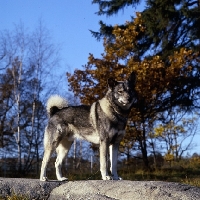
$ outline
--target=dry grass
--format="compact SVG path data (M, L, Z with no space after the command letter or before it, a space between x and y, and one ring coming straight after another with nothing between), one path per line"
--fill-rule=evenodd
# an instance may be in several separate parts
M12 194L11 196L7 196L4 198L0 197L0 200L29 200L29 198L27 196L23 195Z

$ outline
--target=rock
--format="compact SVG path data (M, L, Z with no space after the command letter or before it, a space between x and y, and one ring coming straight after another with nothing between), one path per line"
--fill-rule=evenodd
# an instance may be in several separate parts
M67 199L74 200L84 200L86 199L110 200L160 200L158 199L167 200L195 200L200 199L200 188L178 183L165 182L153 181L124 181L126 180L120 181L99 181L93 180L95 181L80 181L68 182L52 190L49 200L54 200L58 199L63 200Z
M73 200L115 200L160 200L158 199L167 200L195 200L200 199L200 188L178 183L155 181L128 181L124 180L120 181L108 181L98 180L78 181L74 181L64 182L54 181L42 182L36 179L5 178L0 178L0 199L4 198L11 195L11 194L22 195L28 199L41 200L47 200L45 199L54 200L64 200L68 199Z
M11 196L12 194L19 195L24 195L22 196L28 199L43 200L49 199L48 198L49 196L51 191L62 184L64 184L64 182L57 181L41 182L40 180L36 179L32 179L12 178L0 178L0 199L4 199L7 196Z

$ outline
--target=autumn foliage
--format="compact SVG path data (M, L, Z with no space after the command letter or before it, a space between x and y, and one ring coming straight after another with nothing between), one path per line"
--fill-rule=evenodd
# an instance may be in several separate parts
M187 48L181 48L177 51L174 51L166 60L162 60L159 55L142 57L144 59L138 59L139 44L139 40L146 30L145 24L140 13L137 13L137 17L132 22L126 22L126 28L120 28L120 26L115 26L112 33L113 33L115 39L104 38L104 52L101 58L95 58L91 53L89 56L88 61L83 70L75 70L73 74L66 73L67 75L70 87L74 94L80 98L83 104L89 104L101 98L105 93L107 89L107 80L110 76L120 80L126 78L133 70L137 75L136 89L138 96L138 103L133 108L130 116L130 120L135 128L131 128L132 136L134 136L135 141L139 141L141 150L143 155L143 159L147 158L147 146L146 142L150 127L158 118L159 113L164 112L178 106L184 109L193 109L198 107L198 95L200 83L199 78L199 53ZM146 165L148 165L148 161L146 160Z
M168 58L168 64L161 60L159 56L155 56L150 59L145 59L141 61L135 60L135 52L131 52L137 44L137 36L146 30L142 21L141 16L138 12L136 19L132 22L126 22L127 28L125 29L121 29L116 25L112 33L116 36L114 41L110 41L106 37L104 40L104 44L105 52L100 59L94 58L93 54L89 54L88 63L84 66L84 70L75 70L74 75L67 73L69 83L71 88L76 95L80 97L82 103L89 104L103 96L106 90L107 80L110 77L114 77L119 80L123 79L133 71L135 71L137 75L137 84L136 89L140 98L142 98L149 103L153 102L157 103L164 98L171 97L172 103L174 99L173 100L174 93L183 92L177 90L184 90L189 95L191 91L188 91L195 88L189 88L188 83L193 79L198 78L199 73L197 64L199 61L198 53L193 52L192 50L183 48L176 52ZM189 96L187 100L190 100Z

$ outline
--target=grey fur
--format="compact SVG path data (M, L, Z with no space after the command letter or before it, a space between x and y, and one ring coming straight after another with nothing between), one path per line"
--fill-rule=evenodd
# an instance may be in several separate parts
M47 164L53 152L56 150L57 154L57 158L55 164L57 179L61 181L68 179L62 176L61 171L62 162L69 150L75 138L80 138L99 145L100 147L100 169L103 180L121 180L117 173L117 157L119 144L125 133L125 128L130 110L133 103L136 99L135 88L135 74L131 73L129 79L123 82L119 82L112 79L108 79L108 90L106 94L102 99L95 102L90 106L83 105L77 106L68 106L66 100L57 95L49 98L47 106L48 113L50 117L45 130L44 139L44 155L41 168L40 181L47 181L46 172ZM111 177L108 173L107 159L108 151L110 154L111 167L110 165Z

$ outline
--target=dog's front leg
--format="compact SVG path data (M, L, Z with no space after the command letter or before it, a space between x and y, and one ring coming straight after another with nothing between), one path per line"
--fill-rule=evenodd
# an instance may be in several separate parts
M104 140L100 142L100 169L103 181L104 180L111 180L112 178L112 177L108 175L108 167L107 165L108 161L107 163L108 159L108 140Z
M112 176L113 180L122 180L122 178L118 176L117 169L118 153L119 143L115 143L111 145L110 145L109 149L110 157L110 165L111 163L110 169Z

